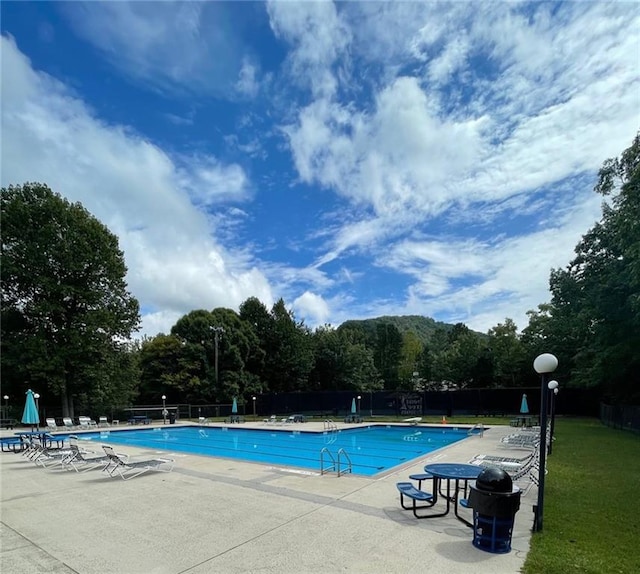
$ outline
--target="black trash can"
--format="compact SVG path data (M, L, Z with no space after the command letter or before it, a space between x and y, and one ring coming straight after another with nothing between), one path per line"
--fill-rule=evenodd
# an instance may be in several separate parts
M510 553L513 528L516 514L520 506L521 491L516 487L514 489L511 477L503 470L496 467L488 467L477 477L475 485L471 486L468 502L468 506L473 509L474 525L473 545L482 550L494 553Z
M176 420L176 414L174 411L170 411L169 414L169 423L171 424L175 424Z

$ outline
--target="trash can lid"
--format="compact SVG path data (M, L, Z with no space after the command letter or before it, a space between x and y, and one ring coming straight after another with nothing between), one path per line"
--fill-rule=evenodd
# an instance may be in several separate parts
M507 493L512 491L513 485L512 480L506 471L496 467L487 467L478 476L476 480L476 489L488 492Z

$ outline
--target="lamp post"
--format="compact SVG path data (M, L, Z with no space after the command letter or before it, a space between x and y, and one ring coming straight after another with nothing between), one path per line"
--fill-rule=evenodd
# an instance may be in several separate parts
M218 355L219 341L220 337L225 331L223 327L217 326L211 326L210 329L214 334L214 345L215 351L214 360L215 382L218 383Z
M256 417L256 396L252 396L253 408L253 412L254 420Z
M361 410L361 395L359 395L357 396L358 406L358 414L360 414Z
M554 434L555 422L555 408L556 396L559 391L559 383L555 380L553 380L548 383L548 388L550 392L550 409L551 419L549 437L548 451L548 455L552 455L552 450Z
M4 395L5 405L5 414L3 418L9 418L9 414L8 407L9 396L8 395Z
M39 400L40 396L39 393L34 393L34 397L36 405L36 410L38 414L38 421L40 417L39 408ZM36 426L36 429L39 430L39 421Z
M547 419L547 395L548 387L546 377L557 368L558 362L557 358L548 352L537 356L533 364L534 370L541 375L540 423L539 467L537 506L534 507L534 525L533 530L539 532L543 530L543 516L546 460L547 447L546 443Z
M163 412L162 410L163 418L163 424L166 425L166 413L167 415L166 406L166 395L162 395L163 407Z

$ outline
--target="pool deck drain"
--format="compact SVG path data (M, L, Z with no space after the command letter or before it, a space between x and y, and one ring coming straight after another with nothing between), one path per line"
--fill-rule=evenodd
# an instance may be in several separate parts
M498 453L509 456L509 451L500 447L500 438L514 429L502 426L489 429L483 437L471 437L379 477L325 475L270 465L176 453L176 469L170 474L149 472L129 481L107 478L99 471L79 473L42 469L16 453L0 454L1 505L0 532L0 571L13 574L128 573L176 574L235 573L422 573L426 571L447 573L512 574L520 571L529 548L536 490L527 483L518 483L526 489L516 519L511 553L501 555L484 552L472 546L472 531L452 516L419 521L400 507L395 483L422 469L427 462L468 462L474 455ZM118 445L118 449L140 457L156 455L154 451ZM264 429L262 422L243 426ZM304 426L316 425L322 431L322 423L308 422ZM3 437L14 433L3 431Z

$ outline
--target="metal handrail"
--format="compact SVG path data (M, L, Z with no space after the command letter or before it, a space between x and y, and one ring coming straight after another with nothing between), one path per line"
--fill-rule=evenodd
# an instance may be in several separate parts
M352 473L352 463L350 458L346 451L341 447L338 451L338 477L347 472ZM342 473L341 466L341 454L345 458L347 462L347 466L346 470Z
M321 476L326 472L330 472L331 471L335 472L336 468L336 461L334 457L327 447L323 447L320 452L320 464ZM324 460L324 454L327 454L331 461L331 465L325 469Z
M332 431L337 432L338 428L336 424L330 419L328 419L324 421L324 430Z
M483 423L477 423L468 431L468 435L470 436L475 433L473 431L477 429L480 430L479 436L482 438L484 433L485 428Z

